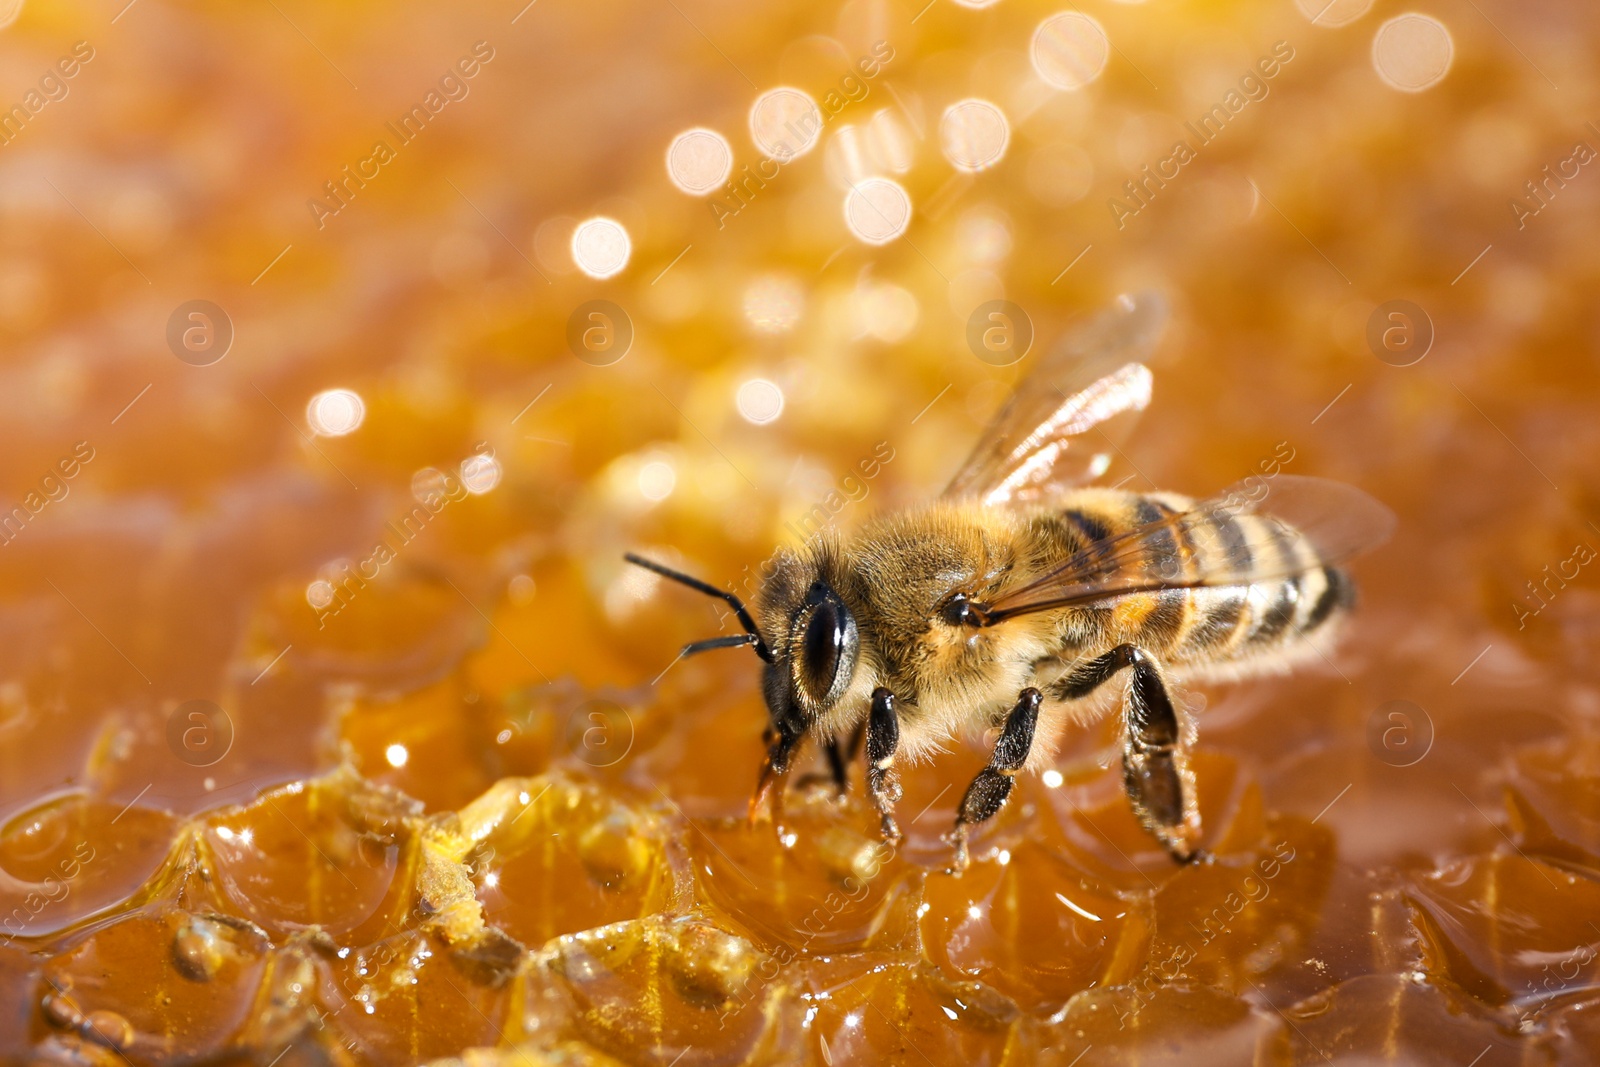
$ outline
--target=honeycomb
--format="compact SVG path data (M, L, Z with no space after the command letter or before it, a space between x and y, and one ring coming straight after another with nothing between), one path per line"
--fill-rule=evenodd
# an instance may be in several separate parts
M1396 5L1359 0L1048 4L978 0L625 4L12 3L0 16L0 636L0 1062L34 1065L741 1064L1590 1064L1600 1048L1600 441L1597 13L1579 2ZM858 762L842 799L809 746L769 822L745 818L763 749L758 663L744 650L679 659L682 643L733 629L718 605L622 563L642 551L749 597L773 546L934 495L1021 375L1082 316L1131 290L1158 290L1173 307L1149 412L1104 479L1201 495L1239 480L1263 463L1360 485L1398 513L1397 535L1353 566L1361 603L1340 644L1293 674L1181 691L1200 729L1194 765L1210 863L1175 867L1128 810L1109 722L1074 734L1051 774L1025 777L956 878L944 834L985 754L962 746L905 769L899 845L881 842Z

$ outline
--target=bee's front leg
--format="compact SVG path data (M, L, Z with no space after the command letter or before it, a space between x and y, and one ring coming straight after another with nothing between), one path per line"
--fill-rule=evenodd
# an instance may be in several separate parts
M893 814L894 804L903 796L898 774L893 765L899 737L898 717L893 693L882 687L874 690L866 733L867 773L868 790L881 816L883 838L891 844L898 843L902 836Z
M782 794L782 782L788 774L793 756L804 735L779 731L770 726L764 732L763 739L768 745L768 751L763 763L756 788L748 806L748 822L753 826L770 814L766 802L775 782L779 783L776 804L781 806Z
M970 827L991 818L1003 806L1013 787L1014 776L1025 764L1032 746L1042 695L1038 689L1030 687L1022 690L1015 705L1008 714L988 766L975 777L964 794L950 839L956 848L950 873L959 875L969 864L967 837Z

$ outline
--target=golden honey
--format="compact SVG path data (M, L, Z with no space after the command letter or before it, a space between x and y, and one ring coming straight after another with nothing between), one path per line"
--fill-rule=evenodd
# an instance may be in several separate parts
M1600 1041L1600 744L1600 506L1596 291L1597 16L1584 4L1391 7L1364 0L1055 6L1021 1L839 4L99 5L0 5L0 427L0 1062L68 1064L1019 1064L1584 1063ZM904 770L903 843L882 845L859 783L836 801L809 750L773 823L746 824L765 711L747 653L675 659L680 645L732 625L714 607L621 562L638 550L748 595L775 544L936 494L1034 353L1119 292L1157 288L1175 307L1148 413L1106 479L1204 496L1287 454L1286 470L1359 484L1399 514L1395 539L1353 567L1362 600L1343 641L1297 674L1182 693L1200 728L1195 766L1210 866L1175 867L1133 819L1103 730L1086 731L977 835L965 877L945 875L955 803L986 755L963 748ZM999 335L974 313L998 300L1017 310Z

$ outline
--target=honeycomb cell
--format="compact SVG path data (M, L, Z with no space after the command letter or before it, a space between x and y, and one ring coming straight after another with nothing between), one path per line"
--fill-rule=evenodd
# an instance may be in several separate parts
M1591 785L1600 773L1594 756L1584 748L1575 749L1568 743L1525 745L1517 754L1518 777L1514 786L1508 786L1505 797L1510 831L1525 854L1542 858L1567 869L1582 869L1593 877L1600 876L1600 808Z
M1499 852L1483 857L1464 858L1412 879L1407 898L1423 948L1423 970L1435 981L1457 988L1489 1007L1535 1012L1550 998L1600 990L1600 931L1594 925L1600 913L1600 882L1513 852Z
M1412 1062L1422 1064L1470 1063L1474 1057L1483 1056L1483 1062L1508 1053L1516 1041L1504 1029L1504 1018L1409 975L1368 975L1349 980L1295 1005L1272 1005L1289 1025L1278 1033L1273 1052L1281 1062L1295 1065L1334 1062Z
M177 829L176 820L163 812L93 799L78 792L46 800L11 817L0 830L0 937L35 939L48 937L124 902L160 870Z
M1245 996L1254 988L1274 988L1273 972L1304 959L1305 947L1319 926L1333 864L1330 836L1318 827L1297 820L1276 819L1269 822L1265 839L1257 848L1218 856L1213 863L1189 865L1164 883L1155 897L1154 922L1156 933L1142 977L1168 982L1179 979Z
M432 1061L428 1067L626 1067L624 1061L613 1058L578 1042L565 1042L554 1046L522 1045L504 1048L484 1048L466 1049L458 1056Z
M772 1009L784 990L781 962L736 935L689 916L673 919L654 916L566 935L552 946L545 963L573 1004L572 1032L590 1045L625 1062L655 1064L732 1064L770 1059L778 1047Z
M340 950L327 966L330 980L320 1021L358 1062L389 1063L444 1056L468 1047L497 1043L507 1028L511 1010L516 953L483 955L460 951L438 936L406 930L356 950Z
M1057 788L1040 787L1031 782L1023 783L1030 799L1037 798L1044 816L1038 823L1051 845L1068 853L1078 865L1115 888L1131 890L1150 887L1175 876L1176 869L1154 838L1143 830L1134 816L1122 783L1120 767L1107 771L1091 762L1079 762ZM1254 838L1262 832L1259 794L1251 800L1235 761L1222 754L1202 749L1194 754L1192 765L1197 783L1197 799L1205 835L1202 846L1217 854L1256 843Z
M504 779L461 813L464 830L477 843L469 859L485 919L512 937L534 948L558 936L639 917L671 900L673 874L666 860L663 827L652 813L629 805L589 782L558 775L535 778Z
M412 801L362 785L353 776L337 776L268 790L249 806L216 812L202 821L196 830L195 846L200 882L190 881L197 893L214 894L220 908L259 925L276 939L314 928L346 943L360 943L415 922L407 917L411 907L410 873L419 847L405 820L419 811Z
M1023 1014L1007 999L978 983L950 982L924 964L873 960L871 956L837 963L823 961L806 965L805 978L807 1027L806 1050L808 1063L957 1064L1000 1065L1024 1054Z
M1043 1029L1039 1039L1044 1048L1038 1060L1042 1067L1065 1067L1074 1062L1091 1067L1111 1067L1132 1062L1166 1067L1261 1062L1260 1049L1271 1048L1286 1024L1270 1009L1253 1008L1245 999L1182 980L1153 987L1137 985L1091 989L1076 998Z
M271 943L249 923L223 922L208 926L215 963L200 972L174 952L175 941L193 934L197 916L174 908L154 907L125 917L80 938L43 968L35 994L39 1016L32 1029L39 1038L52 1029L59 1035L75 1034L88 1042L115 1049L137 1063L197 1060L227 1051L250 1026L256 992L271 968Z
M951 979L983 982L1029 1010L1049 1015L1086 988L1131 981L1152 957L1152 907L1147 893L1120 894L1091 880L1049 850L1026 841L992 859L977 862L958 879L938 872L929 876L924 900L919 907L921 939L927 955Z
M874 819L857 809L841 820L832 800L816 794L790 797L779 822L751 827L743 820L695 820L685 840L698 895L748 931L765 947L781 945L795 955L818 955L902 944L914 928L914 911L921 897L921 872L879 837Z

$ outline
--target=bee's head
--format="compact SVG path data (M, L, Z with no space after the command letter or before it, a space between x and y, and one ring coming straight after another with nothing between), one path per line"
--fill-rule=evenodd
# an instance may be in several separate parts
M764 673L764 693L774 727L782 734L795 737L835 706L852 686L860 650L860 636L854 614L830 582L818 569L792 563L792 557L782 557L762 591L760 614L782 636Z
M823 548L820 552L780 553L768 568L757 606L760 626L736 595L632 554L625 557L631 562L729 603L746 632L697 642L684 647L685 656L721 647L751 646L765 663L763 690L774 730L789 739L799 738L816 719L830 711L851 688L860 652L860 638L855 615L836 589L840 583L834 555Z

